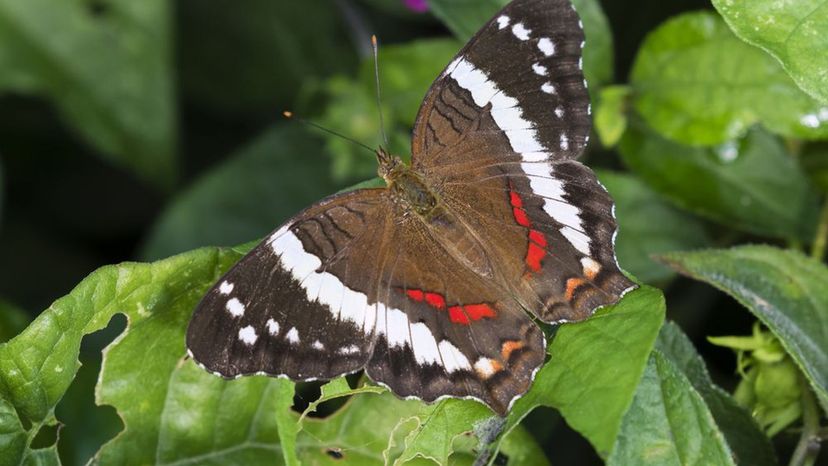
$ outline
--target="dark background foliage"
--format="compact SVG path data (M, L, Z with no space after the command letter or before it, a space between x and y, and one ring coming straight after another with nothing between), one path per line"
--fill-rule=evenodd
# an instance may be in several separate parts
M147 47L146 52L158 55L132 67L133 74L159 73L163 82L146 87L147 109L126 118L129 136L148 131L160 140L145 148L119 133L116 145L97 142L108 133L56 104L56 93L74 91L63 87L8 85L0 91L0 299L9 312L0 325L0 341L12 336L99 266L131 260L154 260L201 246L238 244L261 237L291 215L316 199L373 176L373 160L347 144L281 117L286 108L374 146L378 141L370 83L372 78L365 70L370 34L376 33L389 52L380 60L384 97L395 147L406 147L407 122L395 108L416 106L426 85L457 48L448 28L430 13L413 13L396 0L328 0L278 1L180 0L168 3L170 24L152 25L170 40ZM665 289L669 318L679 324L703 356L715 382L730 391L739 383L733 351L708 343L707 336L749 334L754 320L736 301L708 286L647 264L639 269L652 274L642 278ZM67 465L81 462L122 427L113 409L93 406L92 387L96 381L101 349L125 326L124 318L115 318L109 328L86 339L81 353L85 365L57 412L65 424L61 454ZM645 36L663 22L683 12L714 9L706 0L605 1L600 2L612 30L614 59L611 82L627 82ZM534 411L525 422L553 464L602 464L593 447L548 407ZM676 216L675 236L687 235L679 244L700 246L768 239L759 233L736 233L715 223ZM599 146L596 138L587 161L596 170L618 170L644 162ZM91 19L114 28L126 27L122 5L102 0L85 1ZM89 88L106 88L131 79L102 68L90 76L71 75ZM774 439L780 458L788 457L798 437L794 434L782 434ZM129 155L131 148L152 152L159 162L147 167ZM51 79L63 72L38 61L29 66ZM77 47L69 58L83 65L95 48ZM15 31L17 39L28 43L36 57L42 43L25 35L32 31ZM393 45L422 41L424 49L395 54ZM643 192L640 203L652 202L648 187L636 180L633 192ZM631 231L648 222L645 209L629 222ZM610 190L627 188L624 179L603 178ZM114 91L106 105L130 105ZM629 133L619 148L636 147L637 142ZM14 29L3 22L5 13L0 8L0 28ZM171 134L153 128L166 122ZM121 117L118 109L109 111L112 121ZM815 174L826 172L817 160ZM641 122L630 121L632 134ZM659 204L651 208L669 210L674 208Z

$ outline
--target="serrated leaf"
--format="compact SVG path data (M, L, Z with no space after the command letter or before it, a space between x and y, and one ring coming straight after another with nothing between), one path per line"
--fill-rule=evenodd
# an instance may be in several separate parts
M612 36L608 22L599 3L595 0L573 0L574 6L582 20L586 38L584 49L584 73L590 85L596 87L612 80L613 68L613 51ZM430 9L459 39L468 40L498 11L510 2L507 0L429 0Z
M610 193L615 201L619 227L616 243L616 253L620 265L639 279L649 283L669 279L674 273L651 257L656 254L672 251L680 251L701 248L710 244L710 240L701 222L695 218L671 206L636 178L628 174L605 171L597 171L598 177Z
M618 438L607 462L607 466L643 464L674 465L678 466L693 465L735 465L728 447L703 399L687 379L672 362L658 351L654 351L649 360L629 411L625 414Z
M68 125L72 126L97 148L100 155L132 170L155 184L168 187L174 179L176 134L175 100L171 67L170 20L170 3L162 0L141 1L111 0L101 4L101 10L89 2L55 2L48 0L1 0L0 5L0 66L4 71L0 76L0 91L40 95L52 101Z
M226 162L208 172L170 203L154 225L142 249L141 257L152 260L198 247L212 245L231 245L261 237L278 227L280 223L340 187L328 178L329 161L320 138L304 128L289 124L270 129L246 147L241 149Z
M552 359L538 373L532 388L525 396L517 401L508 418L507 431L517 424L535 407L543 405L558 409L569 425L588 439L601 456L605 456L609 453L621 425L621 420L632 400L664 317L665 307L663 295L659 290L642 285L640 289L630 292L616 305L598 310L592 318L578 323L562 325L548 349Z
M692 148L669 141L638 125L628 130L619 147L624 162L652 188L681 207L730 227L766 236L810 240L819 213L819 199L805 175L776 138L758 129L749 132L745 139L717 148Z
M828 48L828 37L824 34L828 27L828 4L823 0L805 0L794 2L782 2L771 0L713 0L713 4L734 32L742 39L765 50L778 59L797 84L816 99L828 104L828 56L825 52ZM824 120L828 120L827 113Z
M634 106L654 129L668 138L691 145L717 145L741 137L754 123L761 123L775 133L789 137L816 139L828 137L828 125L811 124L809 115L820 114L823 106L799 88L787 74L778 62L758 48L749 45L737 38L716 14L705 12L683 14L671 19L649 34L638 53L631 74L630 83L634 90Z
M828 268L823 264L794 251L782 250L768 246L754 246L750 245L721 250L669 254L662 256L665 263L684 275L706 282L731 295L760 319L776 336L804 373L821 399L828 399L828 332L828 290L825 285L828 281Z
M693 387L703 398L719 429L723 434L733 454L735 463L758 466L777 466L776 456L770 441L763 433L748 411L739 406L731 396L712 382L704 362L688 338L674 322L666 322L662 328L656 343L656 349L683 373Z
M247 112L277 113L286 108L292 110L297 101L297 90L303 85L320 80L336 72L351 72L357 64L358 54L355 45L370 46L369 42L354 45L341 11L328 0L281 1L261 0L247 0L243 9L233 0L215 0L206 5L198 0L177 2L179 55L182 92L198 103L226 112L240 113L243 118Z

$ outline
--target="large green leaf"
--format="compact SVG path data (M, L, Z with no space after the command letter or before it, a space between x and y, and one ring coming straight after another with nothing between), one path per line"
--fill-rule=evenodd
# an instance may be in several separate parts
M177 1L178 12L179 56L182 92L200 104L231 112L260 111L276 114L285 108L292 109L300 95L297 91L302 85L316 82L335 72L350 71L356 65L358 56L340 9L328 0L278 1L266 0L246 0L242 9L234 0L214 0L206 4L199 0ZM366 36L363 48L370 46Z
M712 382L704 362L688 338L677 325L668 321L662 328L656 343L657 350L671 362L688 380L692 386L704 400L718 427L724 435L737 464L747 464L755 466L773 466L777 464L772 445L748 411L743 408L728 394Z
M656 351L651 355L629 411L625 415L615 446L607 461L608 466L650 464L683 466L690 465L735 465L729 448L704 401L684 374L667 358Z
M95 2L35 0L0 0L0 70L0 92L30 93L46 97L53 101L66 121L97 147L101 155L132 170L158 184L167 185L174 180L176 132L175 100L171 67L170 3L164 0Z
M587 438L601 456L607 456L620 429L622 417L629 407L664 317L665 307L663 295L659 290L644 286L629 293L615 306L601 309L591 318L585 321L561 326L549 347L550 361L538 372L532 389L516 403L508 418L507 430L518 423L535 407L543 405L558 409L569 425Z
M693 217L672 207L635 177L627 174L599 170L598 176L615 200L619 227L616 243L616 253L620 265L641 280L647 282L652 282L666 279L672 276L672 272L667 268L653 259L653 255L666 252L694 249L709 245L710 241L706 232L701 223Z
M705 12L684 14L668 21L649 35L638 53L630 78L634 93L634 105L652 127L669 138L692 145L715 145L738 138L754 123L760 122L774 132L785 136L812 139L828 137L828 125L814 125L810 123L810 115L819 114L823 106L800 89L787 74L778 62L758 48L749 45L737 38L716 14Z
M319 137L304 128L291 124L271 129L234 155L226 162L207 173L181 194L167 207L153 227L140 255L147 259L155 259L202 246L213 245L232 245L255 239L276 228L283 221L328 194L335 192L338 186L331 181L328 175L329 160Z
M777 58L800 87L817 99L828 105L828 56L825 52L828 48L828 37L825 33L828 28L828 3L824 0L802 0L794 2L782 2L775 0L713 0L713 4L738 36L747 42L762 48ZM828 112L821 119L817 113L812 121L822 123L828 120Z
M828 287L828 268L823 264L792 250L782 250L768 246L743 246L724 250L715 250L687 253L675 253L662 256L666 263L683 274L708 283L731 295L758 317L779 339L786 350L801 368L822 400L828 400L828 312Z
M619 147L624 162L655 190L681 207L722 223L727 226L763 235L810 240L819 210L819 200L807 178L777 139L763 131L753 129L744 140L713 149L692 148L669 141L639 126L629 128Z
M584 72L590 85L597 87L612 80L613 68L613 53L612 36L608 22L597 0L573 0L574 5L582 20L587 42L584 47ZM467 40L483 26L495 13L508 4L509 0L429 0L429 5L433 13L445 23L460 39Z

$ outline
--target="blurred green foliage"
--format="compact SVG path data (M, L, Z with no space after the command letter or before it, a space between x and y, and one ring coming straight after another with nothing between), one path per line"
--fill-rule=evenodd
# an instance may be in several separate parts
M818 437L828 403L828 271L824 263L828 233L828 112L826 35L828 12L823 2L723 1L630 2L574 0L587 34L583 64L593 102L597 135L584 157L616 200L618 262L644 285L590 320L550 330L549 363L540 370L532 389L502 422L480 403L451 399L431 405L401 400L363 380L337 379L321 387L319 403L303 398L319 387L257 376L228 382L207 374L184 356L184 328L200 295L259 238L314 201L362 180L377 185L375 155L351 142L280 117L284 109L373 147L381 142L369 37L378 33L383 114L392 152L408 157L411 125L428 86L466 41L507 0L428 0L429 12L412 12L402 0L228 1L0 0L0 265L0 464L377 464L466 464L488 460L497 464L744 464L771 466L792 456L791 464L814 464L816 453L801 446ZM767 327L752 336L712 340L743 352L739 359L710 345L706 336L748 334L756 319ZM327 417L299 417L307 403Z

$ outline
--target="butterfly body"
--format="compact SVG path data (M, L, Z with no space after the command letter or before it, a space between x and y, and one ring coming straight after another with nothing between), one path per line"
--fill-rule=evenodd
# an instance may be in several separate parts
M362 189L329 197L296 215L245 256L207 293L194 314L187 335L188 350L200 365L225 377L259 373L285 376L294 380L325 379L362 369L370 378L403 396L431 401L447 396L479 399L501 415L529 386L546 356L544 335L535 320L556 323L586 319L599 307L613 303L634 286L618 269L612 245L616 228L612 200L590 170L575 160L587 143L590 125L589 100L580 64L583 30L568 0L515 0L485 25L436 80L424 100L414 126L410 167L380 148L378 174L387 182L385 188Z

